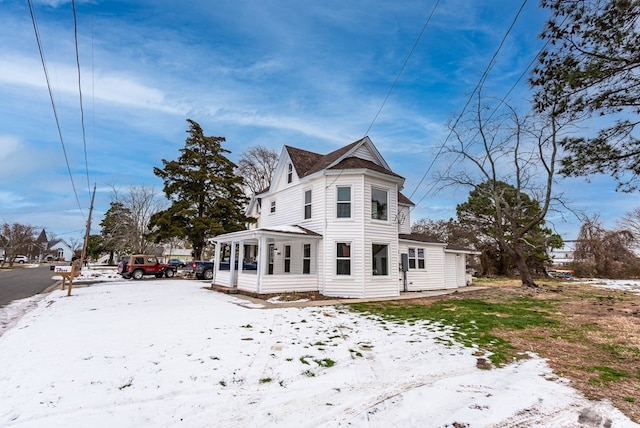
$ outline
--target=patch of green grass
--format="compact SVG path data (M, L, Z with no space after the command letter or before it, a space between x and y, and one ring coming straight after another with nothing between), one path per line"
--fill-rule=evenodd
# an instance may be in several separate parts
M363 357L363 354L361 352L351 349L349 349L350 355L351 353L352 358L355 357Z
M226 383L224 380L220 380L222 381L219 381L219 383L222 387L226 387L227 384Z
M631 377L628 373L608 367L602 366L595 366L590 369L590 371L595 371L599 372L599 379L604 382L613 382L621 380L621 379Z
M412 323L419 320L442 323L441 330L448 329L451 337L457 342L469 347L476 346L491 352L490 359L494 365L500 366L510 362L513 358L517 358L512 345L507 341L491 333L497 330L519 330L535 326L553 326L557 324L551 314L553 306L549 303L528 297L522 297L509 300L503 303L494 303L476 299L466 299L439 301L429 305L399 305L391 303L362 303L350 305L352 309L364 313L377 315L383 319L399 322L407 322Z
M240 326L242 328L248 328L248 329L252 328L252 325L251 324L248 324Z
M302 373L302 374L308 377L315 377L315 372L314 374L311 370L307 370Z
M326 359L316 360L318 359L314 360L319 366L324 367L331 367L335 365L335 361L332 360L328 358L324 358Z
M632 397L624 397L624 401L631 403L635 403L636 402L636 398Z
M615 358L619 360L624 360L632 358L640 358L640 348L636 347L618 344L603 344L602 347L603 350L611 355Z
M264 377L266 378L261 378L259 381L259 383L263 384L265 383L269 383L273 381L273 379L269 377Z
M311 363L307 360L310 358L312 358L312 356L308 355L306 355L299 358L299 359L302 364L308 365Z

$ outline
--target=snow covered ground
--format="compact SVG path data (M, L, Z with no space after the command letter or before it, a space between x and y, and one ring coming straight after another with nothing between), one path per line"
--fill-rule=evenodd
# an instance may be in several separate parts
M145 279L141 281L124 281L112 276L111 281L74 288L70 298L61 290L15 302L0 310L4 333L0 329L0 427L269 427L455 427L601 427L638 427L607 402L591 402L551 372L545 361L537 357L499 369L481 370L472 350L450 343L444 327L432 324L396 325L353 313L340 306L262 309L243 300L204 289L203 282L190 280Z

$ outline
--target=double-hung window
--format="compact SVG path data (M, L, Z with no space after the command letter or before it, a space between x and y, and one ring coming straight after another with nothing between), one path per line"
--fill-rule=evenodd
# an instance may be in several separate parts
M288 165L287 179L287 183L292 183L293 169L292 165L290 162Z
M303 274L310 274L311 270L311 244L304 244L303 247Z
M351 186L338 186L336 190L337 190L337 218L351 218Z
M285 245L284 248L284 272L286 273L290 273L291 271L291 246L289 245Z
M338 242L336 245L336 275L351 275L351 244L347 242Z
M425 269L425 256L423 248L408 248L409 268L411 269Z
M276 211L276 201L274 200L272 200L270 204L270 211L271 213L275 213Z
M310 190L306 190L304 196L304 219L310 219L312 214L312 191Z
M374 276L383 275L389 275L388 266L388 245L376 244L372 244L372 268Z
M371 218L378 220L388 220L388 204L387 191L379 189L372 188L371 193Z

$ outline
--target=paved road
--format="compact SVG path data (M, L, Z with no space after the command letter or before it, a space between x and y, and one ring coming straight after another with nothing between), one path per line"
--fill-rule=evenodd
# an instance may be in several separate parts
M53 273L48 265L44 265L36 268L20 267L15 267L12 269L0 269L0 307L4 306L14 300L20 299L32 296L41 292L56 282L52 279Z

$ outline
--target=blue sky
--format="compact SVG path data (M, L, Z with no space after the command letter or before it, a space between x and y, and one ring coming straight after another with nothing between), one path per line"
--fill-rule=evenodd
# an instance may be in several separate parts
M85 133L83 142L71 2L63 0L32 0L60 126L82 213L76 201L55 122L27 2L23 0L0 0L0 222L20 222L46 228L62 238L82 238L93 185L98 185L92 233L98 233L102 216L108 207L113 186L125 191L131 185L149 185L161 190L163 184L152 172L162 159L175 160L186 138L187 118L197 121L208 135L224 136L233 161L246 149L260 144L278 151L286 144L324 154L364 136L437 1L433 0L343 1L303 2L290 0L204 1L76 1ZM468 188L435 193L431 174L417 187L447 135L446 123L462 110L522 3L508 0L441 0L395 87L368 135L394 170L406 178L404 193L421 202L412 213L412 220L455 218L455 205L467 199ZM536 1L528 1L487 77L483 93L502 98L543 46L538 37L546 17ZM590 183L583 179L560 180L558 190L564 191L571 208L599 214L607 227L637 205L637 195L617 194L612 179L596 176ZM570 214L553 213L549 219L566 240L575 238L580 222ZM510 95L511 104L526 106L531 93L523 80ZM446 167L435 161L433 171Z

